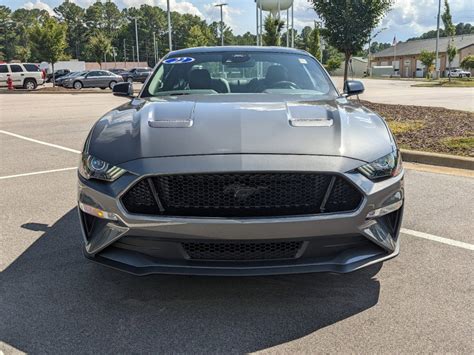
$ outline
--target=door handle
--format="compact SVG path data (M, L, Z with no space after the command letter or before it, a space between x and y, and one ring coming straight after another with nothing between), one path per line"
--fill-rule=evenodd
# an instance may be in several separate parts
M21 76L24 76L24 74L21 74Z

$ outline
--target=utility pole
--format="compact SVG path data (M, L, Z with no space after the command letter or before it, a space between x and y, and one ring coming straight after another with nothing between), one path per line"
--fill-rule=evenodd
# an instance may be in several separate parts
M157 61L157 57L156 42L155 32L153 32L153 40L154 56L154 63L156 66Z
M135 31L136 43L137 59L137 66L138 66L140 61L139 54L139 50L138 33L137 23L137 19L136 17L134 18L135 22Z
M439 0L438 5L437 25L436 47L436 53L435 66L436 78L439 79L440 75L440 69L438 65L439 51L439 38L440 24L441 4L441 0Z
M127 61L126 46L126 41L124 38L123 43L123 50L124 56L123 59L124 57L125 68L127 65Z
M224 46L224 30L223 13L223 6L227 6L229 4L225 3L220 3L222 4L216 4L215 7L220 7L220 14L221 22L220 20L221 38L221 46Z
M169 51L172 51L172 30L171 19L170 8L170 4L169 0L167 0L167 12L168 30L169 49Z

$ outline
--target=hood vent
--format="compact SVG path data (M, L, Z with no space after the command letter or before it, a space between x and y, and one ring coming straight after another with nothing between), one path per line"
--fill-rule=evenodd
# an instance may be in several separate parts
M334 108L328 105L320 105L314 104L310 102L302 103L304 102L299 102L295 103L287 103L288 117L290 125L294 127L329 127L333 125L333 120L332 113Z
M185 102L179 101L181 102L156 102L146 107L148 120L148 125L153 128L188 128L193 126L193 116L195 103L186 101Z

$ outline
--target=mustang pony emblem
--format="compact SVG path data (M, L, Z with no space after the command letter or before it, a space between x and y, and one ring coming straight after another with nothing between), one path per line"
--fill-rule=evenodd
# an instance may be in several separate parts
M246 200L249 197L263 190L265 190L268 188L266 186L262 186L252 187L243 185L239 185L233 184L235 185L229 185L224 188L224 193L229 194L227 193L232 193L234 197L235 198L240 201Z

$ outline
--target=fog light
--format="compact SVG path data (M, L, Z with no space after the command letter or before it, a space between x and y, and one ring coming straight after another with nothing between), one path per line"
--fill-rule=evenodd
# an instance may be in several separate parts
M395 211L402 207L403 203L403 199L402 194L400 191L396 193L386 201L387 205L383 206L383 207L373 210L368 213L366 218L368 219L373 218L380 217Z
M116 221L117 219L116 215L112 213L104 211L86 204L79 202L79 207L83 212L99 218L104 219L112 220Z

